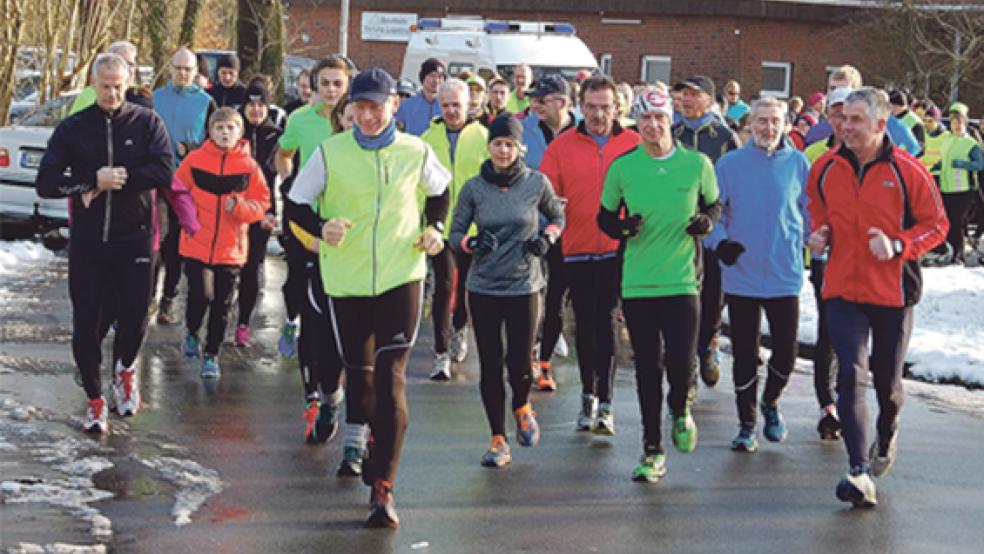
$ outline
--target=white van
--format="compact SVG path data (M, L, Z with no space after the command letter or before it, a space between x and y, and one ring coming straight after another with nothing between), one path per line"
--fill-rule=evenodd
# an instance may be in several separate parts
M486 81L493 73L510 80L515 64L524 63L532 67L534 79L546 74L559 73L570 79L579 71L586 69L592 71L597 68L597 61L589 49L575 34L575 27L569 23L528 22L449 18L435 19L423 18L413 27L402 66L401 77L419 84L419 71L423 61L431 57L439 58L448 64L448 73L454 77L464 71L478 72Z

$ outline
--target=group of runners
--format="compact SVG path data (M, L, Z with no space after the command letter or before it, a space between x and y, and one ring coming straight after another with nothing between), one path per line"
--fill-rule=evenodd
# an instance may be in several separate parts
M433 380L448 380L467 355L469 326L477 346L481 395L492 438L480 464L499 469L512 461L506 422L507 380L517 445L534 447L542 436L529 391L558 389L550 358L561 335L563 298L570 296L582 396L575 429L614 436L615 325L620 306L632 345L643 434L641 461L630 474L635 481L656 482L667 473L662 435L664 378L673 447L686 454L697 447L698 428L692 411L699 377L710 388L719 381L721 312L728 305L738 425L733 450L755 453L758 412L766 440L781 443L788 434L779 403L797 356L798 299L808 261L821 318L815 376L821 438L846 442L850 472L837 484L837 497L861 507L877 503L871 476L885 475L895 461L903 361L920 286L919 257L942 242L949 227L939 189L924 165L889 139L891 115L887 93L862 85L857 70L845 65L830 76L827 152L811 161L790 142L786 102L760 97L748 107L749 142L745 145L714 111L714 81L696 74L672 86L621 87L604 75L579 75L577 82L516 66L511 91L505 78L449 77L444 61L432 58L422 63L418 93L377 67L358 71L344 56L325 57L300 78L303 98L279 127L264 77L240 84L235 55L219 60L219 79L206 93L196 81L197 64L193 53L181 48L170 60L171 81L153 93L150 109L130 100L136 48L118 42L92 64L92 102L56 127L37 178L40 196L70 198L72 212L69 279L74 321L73 350L88 400L83 428L107 432L109 407L102 393L100 344L115 322L111 402L122 417L139 411L138 355L156 295L156 267L165 268L157 323L175 324L174 300L182 264L188 281L183 354L200 361L203 380L218 379L220 350L237 290L240 307L234 342L246 347L266 243L276 226L282 233L289 274L283 287L287 315L278 346L283 355L297 355L304 386L304 439L315 444L332 439L345 419L340 476L360 476L371 489L369 527L397 527L394 491L407 426L406 365L421 323L428 267L433 276L430 304L434 330ZM871 371L880 407L874 436L868 428L863 376ZM760 320L764 312L772 340L769 360L760 358ZM198 334L208 312L204 341Z

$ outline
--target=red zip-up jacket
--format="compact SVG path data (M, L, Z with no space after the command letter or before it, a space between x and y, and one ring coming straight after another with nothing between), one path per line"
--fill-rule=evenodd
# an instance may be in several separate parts
M822 295L824 299L838 298L853 302L889 307L913 306L920 299L922 282L918 259L945 239L949 226L938 189L925 167L914 157L897 147L887 138L876 160L861 168L852 151L842 146L829 151L812 166L807 189L812 231L829 224L830 230L830 255L825 269ZM902 255L886 261L878 261L868 249L870 228L879 228L891 239L900 239L904 246Z
M578 126L562 133L551 142L544 153L539 170L547 176L559 197L566 199L565 213L566 221L562 244L563 254L568 261L589 260L616 254L620 243L603 233L596 223L596 217L606 174L611 163L617 158L638 145L642 139L636 132L622 128L617 121L607 142L602 149L588 134L583 121Z
M171 189L174 194L172 200L183 229L180 238L179 252L184 257L195 259L209 265L223 265L242 266L246 263L248 248L248 225L262 220L270 205L270 193L261 170L250 154L249 141L241 140L229 150L221 149L210 138L199 148L191 152L182 162L175 174ZM226 211L226 202L233 197L237 200L231 211ZM188 209L188 196L193 202L193 211Z

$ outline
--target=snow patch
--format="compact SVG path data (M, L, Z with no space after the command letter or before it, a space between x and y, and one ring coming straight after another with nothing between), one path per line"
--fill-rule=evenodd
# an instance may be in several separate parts
M22 240L20 241L0 241L0 277L10 276L25 270L36 267L39 262L54 260L54 253L40 244L30 241Z
M161 473L166 479L179 488L175 496L175 503L172 509L172 515L175 525L182 526L191 522L191 517L205 502L208 498L217 494L223 490L223 483L215 470L206 468L191 460L181 459L165 456L160 456L147 459L137 458L140 463Z
M72 515L90 524L90 531L94 536L104 538L112 536L112 528L110 520L87 504L113 497L113 493L97 489L88 477L70 477L48 481L41 479L26 479L18 481L3 481L0 485L0 503L47 503L67 509Z
M17 545L6 550L6 554L105 554L107 551L105 545L79 545L64 543L55 543L42 545L34 543L18 543Z

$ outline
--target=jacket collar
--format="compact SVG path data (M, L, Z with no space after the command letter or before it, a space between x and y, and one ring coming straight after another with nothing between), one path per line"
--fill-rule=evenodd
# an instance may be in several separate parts
M855 173L859 175L864 175L862 170L880 162L891 162L894 158L894 144L886 132L884 135L882 145L880 150L873 161L864 168L862 168L854 152L844 145L838 148L837 155L850 164Z

